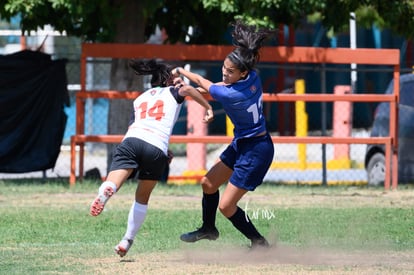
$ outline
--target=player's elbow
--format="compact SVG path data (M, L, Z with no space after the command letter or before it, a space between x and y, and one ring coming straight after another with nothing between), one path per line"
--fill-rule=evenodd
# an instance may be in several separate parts
M194 87L193 87L189 85L186 85L182 86L179 90L179 94L182 96L190 96L195 92L197 92Z

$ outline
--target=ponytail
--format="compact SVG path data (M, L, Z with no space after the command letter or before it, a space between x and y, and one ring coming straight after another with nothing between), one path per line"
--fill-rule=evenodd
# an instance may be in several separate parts
M249 71L253 69L260 58L259 50L262 46L265 39L269 37L274 31L264 28L257 28L257 27L244 24L242 21L239 20L232 24L234 27L232 34L233 44L236 48L227 56L241 71Z
M138 75L152 75L151 82L152 87L158 86L165 87L169 85L170 81L168 81L172 78L171 71L172 66L162 63L158 62L154 59L146 60L139 60L133 59L129 61L129 65L134 71Z

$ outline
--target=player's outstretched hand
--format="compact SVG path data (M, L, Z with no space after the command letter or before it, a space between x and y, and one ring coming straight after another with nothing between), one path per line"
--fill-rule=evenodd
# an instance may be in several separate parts
M208 109L206 113L204 119L203 117L203 122L208 123L209 123L214 120L214 116L213 111L212 109Z

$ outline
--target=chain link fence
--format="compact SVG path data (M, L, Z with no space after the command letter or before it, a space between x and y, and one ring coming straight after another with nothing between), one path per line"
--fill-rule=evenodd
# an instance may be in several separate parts
M366 173L364 167L364 160L366 145L356 144L326 144L275 144L275 155L273 164L265 179L274 182L301 184L305 183L320 184L323 180L323 166L328 169L327 180L328 184L338 184L343 183L362 184L366 183ZM273 135L294 135L301 131L310 136L349 136L368 137L373 112L375 108L374 104L349 103L337 104L328 102L322 103L304 103L303 113L309 118L305 120L297 120L298 113L296 104L287 102L272 103L266 102L265 109L269 129ZM85 111L85 134L106 134L109 99L88 99ZM95 171L102 175L107 175L107 149L104 143L86 143L85 162L84 171L88 172ZM281 67L275 64L265 64L259 67L263 80L265 91L273 93L282 92L295 93L294 85L297 80L295 76L286 78L280 91L280 84L274 76ZM187 144L171 144L170 148L176 156L170 166L169 175L175 177L204 173L204 170L192 171L189 164L193 161L187 151ZM110 60L105 61L90 62L92 67L89 72L92 76L86 80L91 89L107 89L109 84L102 81L109 78L109 72ZM212 102L216 117L214 123L209 126L208 133L212 135L226 135L228 131L225 113L220 104ZM192 69L212 79L220 79L221 65L213 62L191 63ZM207 156L205 169L209 169L227 144L206 144ZM185 104L172 134L187 134L187 113ZM308 67L304 66L295 68L304 79L307 72L316 75L321 74L321 67ZM348 114L348 118L341 122L343 127L333 130L335 107L337 114ZM317 85L306 83L305 92L320 92L319 81ZM61 167L67 176L67 163ZM179 182L194 182L190 180L175 180ZM92 81L96 79L100 79L99 84ZM360 126L353 129L353 124ZM338 150L344 153L338 155ZM293 71L293 66L288 69ZM332 93L332 90L324 92ZM361 116L361 112L367 114ZM363 106L354 107L359 104Z
M327 170L327 180L329 184L349 183L354 184L365 184L367 180L364 164L366 145L356 144L347 145L321 144L275 144L275 154L272 166L265 178L266 181L300 184L321 184L324 166ZM310 136L338 136L369 137L371 127L377 103L349 103L337 104L329 102L321 103L314 102L304 103L302 109L298 111L298 105L290 102L266 102L264 107L269 129L272 135L279 136L304 134ZM295 93L295 82L303 78L305 84L304 93L333 93L337 85L350 85L350 66L336 66L280 64L263 64L258 66L265 92L274 93ZM70 173L70 136L75 133L75 95L80 86L80 57L81 41L74 37L53 37L54 58L58 59L63 58L67 60L67 77L71 104L65 108L68 119L60 154L54 169L24 174L0 174L0 178L15 177L26 178L31 177L56 178L67 178ZM368 67L358 67L358 83L354 93L382 93L392 78L391 70ZM85 133L97 135L107 133L109 99L88 99L86 105ZM86 143L84 169L86 176L103 177L107 174L107 145L100 143ZM91 60L88 66L88 78L86 82L91 90L109 89L110 69L110 60ZM175 155L169 170L169 176L179 176L193 172L188 170L188 163L193 161L187 157L186 144L171 144L171 149ZM209 125L208 133L212 135L227 135L229 126L224 112L218 102L212 102L216 117L214 123ZM194 62L191 67L211 79L221 80L221 64L212 62ZM207 156L205 169L209 169L227 144L206 144ZM185 105L172 134L187 134L187 113ZM334 121L335 114L342 115L339 122ZM36 48L28 40L28 48ZM336 122L340 128L334 127ZM338 150L343 154L338 156Z

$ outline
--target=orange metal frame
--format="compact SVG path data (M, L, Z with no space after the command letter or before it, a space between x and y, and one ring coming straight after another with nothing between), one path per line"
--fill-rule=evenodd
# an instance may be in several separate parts
M261 53L261 62L290 63L362 64L371 65L387 65L393 67L394 87L394 94L390 95L380 94L349 94L345 95L325 94L306 94L302 95L288 94L264 94L263 101L268 102L291 102L298 101L327 102L340 101L363 102L390 102L390 136L386 137L366 138L360 138L348 137L344 138L332 137L318 137L272 136L274 143L304 143L327 144L385 144L386 152L386 162L385 189L396 189L398 184L398 124L399 81L400 71L400 51L395 49L359 49L337 48L293 47L263 47ZM81 89L76 96L76 134L71 137L71 169L69 181L72 186L76 181L76 146L79 145L79 177L83 178L84 142L119 143L122 139L123 135L84 135L85 109L85 98L104 98L115 99L122 98L133 99L140 94L135 91L124 92L116 91L86 91L86 68L87 58L159 58L169 61L222 61L233 48L232 46L194 45L161 45L139 44L82 44L80 76ZM172 135L170 142L175 143L227 143L231 141L231 137L225 136L200 136Z

